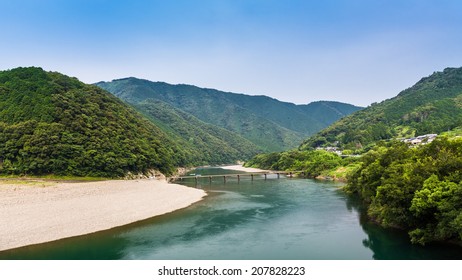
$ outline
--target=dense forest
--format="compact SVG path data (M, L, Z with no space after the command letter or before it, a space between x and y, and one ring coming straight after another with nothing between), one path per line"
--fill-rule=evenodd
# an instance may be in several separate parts
M133 78L126 78L95 84L112 93L123 100L135 106L147 100L162 101L185 113L190 114L204 122L238 134L255 144L261 150L266 152L281 151L297 147L304 138L315 133L335 121L362 108L351 105L337 102L320 101L311 103L307 105L297 105L280 101L266 96L254 96L225 92L213 89L207 89L189 85L172 85L161 82L154 82Z
M422 244L434 241L462 241L462 138L449 139L445 137L441 137L429 144L416 147L410 147L403 142L382 143L362 156L360 166L348 177L348 184L345 190L350 193L357 194L367 204L369 217L386 227L393 227L405 229L409 232L412 242Z
M189 158L179 146L168 138L160 129L112 95L96 86L84 84L77 80L55 72L45 72L41 68L29 67L0 72L0 174L43 175L48 174L82 176L120 177L128 173L142 173L154 168L166 174L171 174L178 166L187 165Z
M204 165L231 163L241 160L247 160L261 151L255 144L237 134L216 126L203 122L192 115L175 108L168 104L158 100L148 99L134 106L161 129L172 139L181 146L184 151L188 154L195 166Z
M305 140L301 146L302 150L312 147L337 145L343 148L360 150L365 149L376 141L397 138L405 138L432 133L440 133L454 128L462 124L462 68L447 68L442 72L435 72L430 76L422 79L413 86L401 92L395 97L377 104L373 104L367 108L344 118L313 136Z

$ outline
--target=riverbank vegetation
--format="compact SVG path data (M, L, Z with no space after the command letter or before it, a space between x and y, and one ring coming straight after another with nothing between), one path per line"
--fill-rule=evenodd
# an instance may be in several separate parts
M343 158L338 154L322 150L308 150L304 151L296 150L291 151L258 155L245 163L245 167L252 167L264 169L286 171L303 171L306 176L314 178L319 177L327 177L340 180L346 180L346 175L355 165L358 160L356 157L347 157Z
M462 138L453 138L441 137L429 144L417 147L409 147L406 143L396 142L379 145L367 153L363 155L359 166L348 177L348 184L345 190L350 193L358 195L366 203L369 217L383 226L388 227L402 228L408 231L413 243L425 244L434 241L462 241Z

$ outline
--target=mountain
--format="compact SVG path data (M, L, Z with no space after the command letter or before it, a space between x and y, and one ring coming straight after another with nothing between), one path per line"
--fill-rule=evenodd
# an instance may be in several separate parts
M188 151L190 157L195 165L204 165L230 163L247 159L261 151L255 144L233 132L224 129L204 122L198 119L192 115L175 108L168 104L158 100L148 99L133 106L142 113L165 132L172 139L182 147L182 149Z
M183 149L156 126L130 107L109 93L96 86L85 84L75 79L56 72L48 72L36 67L18 68L0 72L0 174L45 175L51 174L62 175L120 177L129 173L143 173L153 169L170 174L180 165L188 164L188 158Z
M405 138L432 133L440 133L456 127L462 125L462 68L447 68L440 72L436 72L429 76L421 79L413 86L401 92L395 97L370 106L338 121L302 143L301 149L306 149L311 147L337 145L353 149L364 147L376 141L394 138Z
M349 104L339 102L331 101L315 101L317 102L312 102L306 105L298 105L298 109L299 108L304 111L304 113L315 119L320 123L323 128L327 127L331 124L342 118L351 114L363 108Z
M156 100L164 102L203 121L236 133L247 139L264 151L280 151L296 147L306 137L313 134L334 121L361 108L351 105L325 101L314 104L304 105L297 105L280 101L266 96L253 96L219 91L214 89L207 89L189 85L173 85L161 82L154 82L133 78L126 78L95 84L131 104L136 105L148 100Z

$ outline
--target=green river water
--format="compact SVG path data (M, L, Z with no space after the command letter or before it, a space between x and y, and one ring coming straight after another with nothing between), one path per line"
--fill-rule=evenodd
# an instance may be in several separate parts
M423 247L410 244L405 232L385 230L367 221L364 216L357 201L348 197L339 189L343 184L305 179L287 178L278 179L273 175L266 180L262 177L257 177L252 181L246 176L238 182L236 178L230 179L225 183L219 178L215 178L211 184L206 178L200 179L197 186L193 179L180 182L185 185L202 188L209 193L204 200L184 209L165 215L129 225L93 234L0 252L0 259L200 259L234 259L238 260L253 259L341 260L346 259L364 260L371 259L462 259L462 247L447 245L435 245ZM203 175L230 173L240 173L216 168L204 168L191 172Z

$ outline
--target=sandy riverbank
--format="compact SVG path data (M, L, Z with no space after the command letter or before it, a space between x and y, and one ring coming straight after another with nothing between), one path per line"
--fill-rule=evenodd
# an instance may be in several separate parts
M179 185L156 180L122 180L76 183L58 183L42 181L10 181L0 181L0 251L23 246L51 241L73 236L77 236L121 226L186 207L200 200L206 195L204 191Z
M256 168L252 168L244 167L241 165L231 165L227 166L220 166L220 168L230 170L242 171L247 172L264 172L269 170L265 170Z

